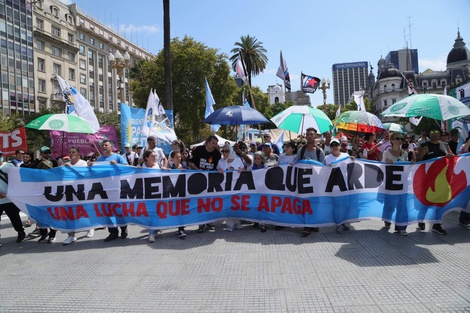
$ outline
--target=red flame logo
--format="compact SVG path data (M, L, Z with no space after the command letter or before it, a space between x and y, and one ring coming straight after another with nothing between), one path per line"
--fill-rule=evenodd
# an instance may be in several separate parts
M419 201L425 205L443 207L453 199L466 188L467 184L466 174L462 170L459 174L455 174L454 171L458 157L454 156L453 158L444 157L434 162L426 173L426 164L420 165L414 176L413 183L414 192Z

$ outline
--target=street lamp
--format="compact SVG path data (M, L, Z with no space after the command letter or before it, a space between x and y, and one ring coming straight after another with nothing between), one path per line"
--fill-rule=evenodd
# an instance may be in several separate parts
M112 52L109 53L108 58L110 62L111 68L113 68L117 70L117 74L119 75L120 83L120 99L122 103L125 103L124 98L124 70L125 68L129 68L130 56L128 52L126 51L124 55L124 56L117 50L114 55Z
M326 92L327 89L330 89L330 85L331 83L330 79L327 79L323 78L321 82L321 87L318 88L321 89L323 94L324 106L323 111L324 109L324 113L326 113L326 101L327 97Z

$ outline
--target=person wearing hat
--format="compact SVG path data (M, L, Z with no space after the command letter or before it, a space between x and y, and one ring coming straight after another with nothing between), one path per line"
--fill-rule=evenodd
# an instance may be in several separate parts
M266 131L263 135L263 139L264 143L267 143L271 145L272 152L278 156L280 155L280 152L278 146L271 142L271 137L270 133ZM262 151L263 145L257 149Z
M20 215L20 211L18 207L7 197L8 185L8 176L7 172L9 168L13 168L14 166L12 163L4 162L3 156L3 152L0 150L0 217L4 211L9 218L15 230L18 234L16 242L19 243L23 241L26 235L23 227Z
M122 156L127 160L128 164L129 165L133 165L135 157L135 152L131 150L131 145L128 143L126 143L125 146L125 152Z
M268 142L266 142L262 144L261 149L265 157L265 164L267 168L277 165L278 161L278 157L279 158L277 154L273 153L273 146L276 146Z
M278 159L278 163L279 165L286 164L290 164L294 162L296 157L297 149L296 143L291 141L289 142L284 143L283 148L284 152L280 155Z
M249 147L249 149L248 154L252 156L253 160L255 154L258 150L257 151L257 146L256 142L250 142Z
M168 161L163 150L163 149L160 148L156 146L156 138L153 136L148 136L147 139L147 144L146 148L141 150L139 156L139 164L143 163L143 155L146 149L147 150L151 150L155 152L156 154L156 162L159 164L160 168L167 168L168 166Z
M240 157L244 165L244 170L251 170L252 165L253 161L253 157L248 153L248 148L246 144L242 141L237 142L239 143L234 144L233 149L238 157Z

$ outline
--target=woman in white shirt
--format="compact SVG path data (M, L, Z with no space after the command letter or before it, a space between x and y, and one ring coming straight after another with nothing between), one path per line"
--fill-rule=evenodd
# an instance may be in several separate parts
M236 154L232 147L228 144L225 144L222 150L223 159L219 160L217 165L217 169L219 173L223 173L225 171L235 171L242 172L244 169L244 165L242 161ZM242 229L242 227L240 219L232 218L227 218L226 222L227 230L228 232L232 232L235 226L238 229Z

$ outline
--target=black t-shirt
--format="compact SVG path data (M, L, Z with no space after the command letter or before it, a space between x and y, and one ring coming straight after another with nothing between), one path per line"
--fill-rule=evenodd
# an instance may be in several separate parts
M453 153L453 154L457 154L457 150L458 142L456 142L452 140L451 139L448 143L449 147Z
M423 160L426 160L439 157L444 156L447 154L446 146L447 145L440 142L436 144L429 141L427 142L422 144L421 146L423 147L427 146L428 148L428 153L423 156Z
M211 152L207 151L205 146L198 146L193 152L191 157L190 162L194 163L198 169L205 170L215 170L219 161L221 158L221 153L216 148L215 150Z

